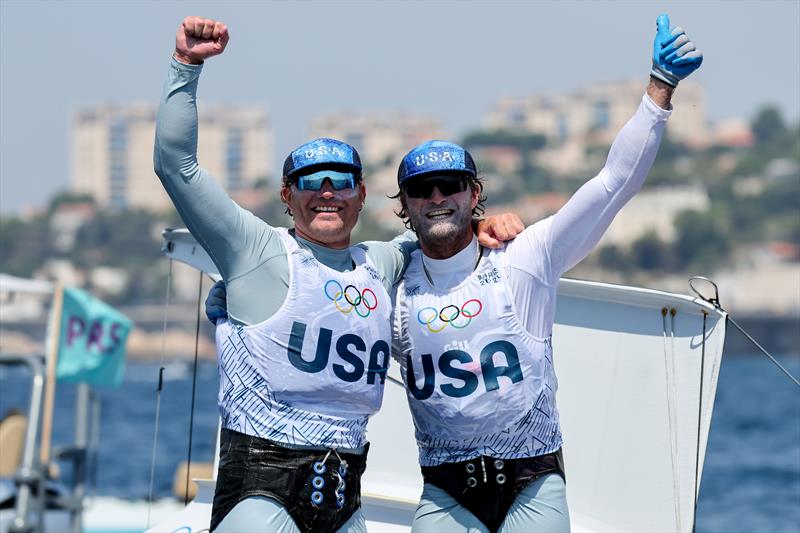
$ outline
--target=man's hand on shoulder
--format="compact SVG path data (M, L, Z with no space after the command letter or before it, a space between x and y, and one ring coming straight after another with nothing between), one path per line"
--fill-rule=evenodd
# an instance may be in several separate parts
M516 213L504 213L499 215L487 217L478 221L476 232L479 243L486 248L499 248L505 242L513 239L525 229L523 222Z
M175 51L174 55L177 60L186 64L202 64L205 59L223 53L228 42L229 36L227 26L222 22L201 17L189 16L183 20L177 31Z

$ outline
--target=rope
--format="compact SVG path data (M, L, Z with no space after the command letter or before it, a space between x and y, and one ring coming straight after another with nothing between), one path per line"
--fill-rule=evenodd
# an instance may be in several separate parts
M777 366L795 385L800 386L800 381L796 378L787 370L770 354L731 317L720 304L718 287L713 281L708 278L701 276L694 276L689 279L689 285L692 291L702 300L709 303L718 309L726 313L727 320L732 324L755 346ZM715 290L715 297L707 297L698 290L693 284L695 280L698 280L706 282L713 286Z
M666 307L661 310L664 344L665 372L667 395L667 403L668 421L670 437L670 450L673 479L673 494L675 518L676 524L675 530L679 531L681 522L680 503L680 491L679 482L677 441L675 413L676 393L674 379L674 314L670 313ZM668 312L670 315L672 344L669 342L668 334L667 319ZM672 354L669 353L668 346L671 344Z
M387 380L400 386L403 387L405 386L403 382L391 376L387 376L389 375L386 376Z
M800 386L800 382L771 355L740 326L736 322L729 314L727 317L728 321L732 324L767 357L791 380L793 381L795 385Z
M100 405L99 400L96 395L92 394L91 413L92 418L91 420L90 447L91 453L89 477L90 480L91 494L92 499L96 496L98 469L100 437L100 425L101 421L100 412Z
M694 502L694 512L692 526L692 532L695 532L699 495L699 474L701 431L702 409L703 399L704 366L706 342L707 320L708 313L703 310L703 326L701 351L700 382L698 408L697 442L696 455L695 482L694 493L695 497Z
M146 529L150 529L151 511L153 496L156 454L157 450L160 419L161 392L163 387L163 375L166 350L167 316L170 301L171 283L173 268L173 262L170 258L166 287L162 334L162 350L159 367L157 391L156 392L156 401L154 431L151 459L148 496L148 501L146 525Z
M184 500L186 506L189 502L189 490L193 437L193 424L195 409L197 374L197 369L199 345L199 339L201 315L202 289L203 279L203 272L202 269L199 273L196 325L192 385L189 431L186 478Z

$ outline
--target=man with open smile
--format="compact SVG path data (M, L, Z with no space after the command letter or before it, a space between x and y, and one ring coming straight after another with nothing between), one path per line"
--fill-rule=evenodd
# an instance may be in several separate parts
M431 140L412 149L402 160L398 172L400 216L418 234L420 249L413 252L403 279L396 289L393 316L393 356L399 361L414 421L424 488L411 528L414 533L449 531L522 533L570 531L559 413L556 404L557 381L552 336L558 283L561 276L593 250L619 210L641 188L654 161L672 108L671 98L676 85L700 66L703 56L680 27L672 29L666 14L658 17L650 80L637 111L615 138L605 164L597 176L587 181L557 213L528 227L500 249L486 250L474 239L469 224L470 210L481 210L483 185L470 153L458 144Z
M355 147L335 139L318 138L293 150L285 159L280 195L294 221L294 228L276 228L237 205L199 164L197 154L197 88L205 60L224 52L230 35L224 23L199 17L187 17L177 30L175 48L157 117L153 167L189 230L208 253L225 281L231 313L217 321L216 336L220 375L218 402L222 421L220 456L210 529L229 532L291 532L366 531L360 498L360 479L365 469L369 444L366 437L367 421L380 408L390 355L390 291L405 267L409 247L417 247L407 239L350 246L350 236L366 197L361 160Z
M351 229L355 226L366 197L366 188L362 181L355 186L337 190L333 188L332 179L346 180L347 176L345 172L328 171L319 190L301 190L290 187L282 189L281 196L293 216L296 234L304 239L334 248L344 248L348 246Z

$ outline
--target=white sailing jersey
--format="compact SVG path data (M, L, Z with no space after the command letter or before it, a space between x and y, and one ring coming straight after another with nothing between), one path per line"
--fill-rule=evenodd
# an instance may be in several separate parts
M556 451L562 443L555 400L556 379L553 371L551 337L554 319L558 279L593 250L617 213L641 187L653 163L671 110L662 109L645 94L639 108L613 141L606 163L598 175L584 184L557 213L528 227L504 248L484 255L476 269L477 241L450 258L438 260L425 258L439 291L432 286L422 268L421 251L413 255L412 262L397 293L394 355L400 359L416 424L421 465L426 466L472 459L482 455L504 458L530 457Z
M471 459L483 455L504 458L528 457L553 452L562 445L555 399L557 383L553 368L550 338L536 338L522 326L515 311L507 280L506 248L485 252L474 272L452 289L438 290L431 284L423 268L422 251L414 252L403 280L398 288L395 321L401 334L396 344L415 425L421 465L428 466Z
M216 331L220 385L218 398L223 427L243 433L287 444L357 449L366 443L366 426L368 419L381 405L385 378L390 358L390 298L381 282L381 277L363 250L355 247L350 249L355 266L352 272L338 272L319 263L308 250L301 248L285 229L278 229L289 259L290 280L287 296L278 312L263 323L247 326L219 320Z

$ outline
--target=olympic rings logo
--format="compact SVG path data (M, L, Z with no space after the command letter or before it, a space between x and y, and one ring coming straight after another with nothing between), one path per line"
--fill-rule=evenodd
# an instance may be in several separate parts
M461 307L451 304L446 306L439 310L433 307L426 307L419 310L417 314L418 321L421 325L426 326L429 331L433 333L437 333L442 331L449 325L457 329L462 329L467 327L471 323L473 318L479 315L482 311L482 302L477 299L469 299Z
M378 305L377 297L371 288L366 288L361 291L353 285L348 285L343 288L341 284L336 280L328 280L324 287L324 293L329 300L332 300L337 310L344 314L348 314L354 310L357 315L363 318L368 317L372 310L376 309ZM339 302L343 301L350 306L346 308Z

